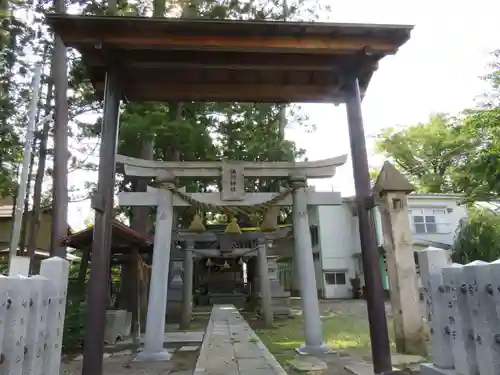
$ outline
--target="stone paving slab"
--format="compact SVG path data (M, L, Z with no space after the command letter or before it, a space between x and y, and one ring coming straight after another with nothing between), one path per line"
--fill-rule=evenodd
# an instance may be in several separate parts
M284 370L233 305L214 305L201 348L197 364L193 375L224 375L228 374L235 375L287 375Z
M164 337L164 343L169 344L185 344L194 343L198 344L202 342L204 337L204 331L187 331L185 332L165 332ZM131 337L121 341L114 345L106 345L104 350L112 350L120 347L132 345L132 341ZM143 343L144 341L144 337L141 337L140 342Z

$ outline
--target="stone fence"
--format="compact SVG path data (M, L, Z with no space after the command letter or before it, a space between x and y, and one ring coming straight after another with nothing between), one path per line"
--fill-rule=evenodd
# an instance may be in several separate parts
M62 258L54 257L42 261L39 275L28 277L19 275L9 276L0 275L0 375L59 375L61 358L61 351L64 319L65 313L69 263Z
M487 375L500 374L500 260L491 263L476 261L463 265L451 263L448 252L441 249L429 248L420 252L418 256L427 310L433 363L421 365L422 375L436 374Z

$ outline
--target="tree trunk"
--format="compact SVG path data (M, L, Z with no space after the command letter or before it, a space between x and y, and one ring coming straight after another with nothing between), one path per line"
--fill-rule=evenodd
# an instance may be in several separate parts
M35 161L36 137L33 141L33 145L29 167L28 176L26 183L26 193L24 201L24 207L21 227L21 231L19 245L19 255L23 256L25 251L27 235L27 228L29 221L30 212L29 211L29 205L31 186L31 177L33 173L33 169Z
M120 301L121 307L132 313L134 317L140 316L140 326L145 328L147 307L148 289L148 280L147 276L144 277L140 286L131 285L131 282L140 283L137 279L137 274L134 269L135 262L128 262L122 265L122 271L120 277L121 284L120 289ZM149 231L149 217L150 207L145 207L136 206L132 208L132 215L130 224L131 228L143 235L147 235ZM140 158L148 160L152 160L154 155L154 139L148 139L141 142ZM138 192L146 192L149 180L145 179L137 179L132 182L133 191ZM137 288L136 287L140 289L140 300L130 294ZM140 303L140 313L137 315L137 308L136 303ZM132 324L134 330L137 326L137 322L133 321ZM133 337L138 333L132 332Z
M46 121L43 126L40 138L39 156L37 172L34 185L33 206L31 215L29 231L27 252L29 257L31 258L30 264L33 263L36 246L36 242L40 225L40 218L42 190L43 181L45 173L45 169L47 154L47 144L50 127L50 121ZM49 116L51 109L51 101L53 94L52 71L51 76L48 81L47 88L47 94L44 112L45 116Z
M138 281L133 279L135 274L134 266L134 262L127 262L122 267L120 278L121 283L119 300L122 307L133 313L137 307L133 306L135 297L129 293L135 289L130 283L131 280ZM131 228L144 235L147 235L149 230L149 207L132 207ZM148 160L153 160L154 156L154 137L141 141L140 158ZM165 0L154 0L153 17L163 17L166 9ZM141 326L145 327L145 321L147 306L147 298L145 294L146 285L141 285L142 289L143 299L141 302ZM145 179L136 179L132 184L134 192L146 192L149 180ZM149 281L143 280L143 284ZM135 322L133 322L133 327L135 326Z
M68 107L67 92L68 86L66 49L60 37L56 35L53 59L53 74L55 98L54 146L53 198L52 208L53 214L53 221L51 237L51 255L65 258L66 254L66 247L59 245L58 240L67 235L68 189L68 160L69 156L68 145ZM66 12L64 0L54 0L55 11L62 14Z
M166 0L154 0L154 4L153 15L155 17L164 17L166 9Z

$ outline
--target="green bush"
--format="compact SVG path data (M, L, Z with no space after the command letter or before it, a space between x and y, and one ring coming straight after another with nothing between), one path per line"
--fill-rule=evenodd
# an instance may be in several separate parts
M81 302L81 298L68 298L68 302L67 302L65 318L63 334L63 351L67 352L79 349L82 345L85 332L85 321L86 303Z
M500 258L500 216L491 210L484 208L470 208L467 218L463 219L457 229L452 251L452 261L464 264L477 260L489 262L496 260Z

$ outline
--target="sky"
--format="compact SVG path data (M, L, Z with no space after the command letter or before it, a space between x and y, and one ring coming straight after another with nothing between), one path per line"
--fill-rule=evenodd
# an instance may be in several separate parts
M337 22L407 24L415 26L410 39L397 53L382 60L370 84L362 105L364 123L370 167L380 167L384 160L380 155L375 155L373 138L381 129L391 126L406 126L426 121L431 113L442 112L455 114L474 105L474 101L487 87L480 77L486 73L491 51L500 48L500 23L497 18L500 13L500 0L327 0L331 6L331 12L322 14L321 21ZM354 190L345 105L336 106L327 104L301 104L302 108L316 128L316 132L308 133L291 123L285 134L287 139L295 141L298 147L305 148L308 160L320 160L344 154L349 155L347 163L337 169L337 173L332 179L311 181L318 191L340 191L343 196L354 195ZM81 229L84 221L91 213L89 202L70 203L68 222L76 229ZM82 176L74 172L69 178L70 185L81 184Z

